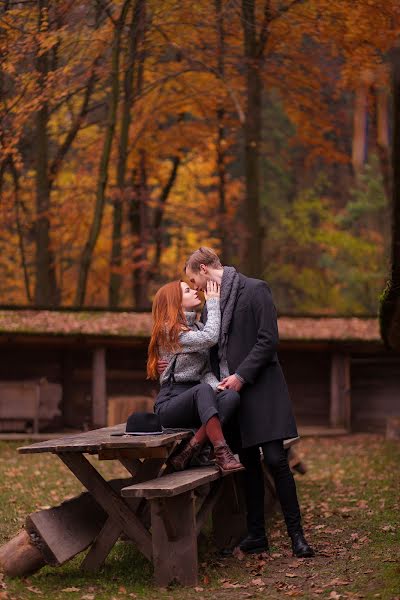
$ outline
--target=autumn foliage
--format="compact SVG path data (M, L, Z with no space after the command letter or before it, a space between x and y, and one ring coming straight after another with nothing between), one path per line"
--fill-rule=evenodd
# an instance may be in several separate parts
M159 284L177 277L188 252L202 243L216 247L226 263L233 263L248 274L263 277L271 283L281 312L374 313L388 270L390 228L389 197L391 188L388 60L399 39L400 11L396 1L292 0L214 0L207 2L132 0L85 2L39 0L17 2L4 1L0 9L0 262L2 304L147 307Z

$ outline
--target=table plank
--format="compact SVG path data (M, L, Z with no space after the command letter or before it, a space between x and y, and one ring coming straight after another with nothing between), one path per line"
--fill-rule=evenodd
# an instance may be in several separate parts
M69 435L58 438L36 443L31 445L18 448L18 451L22 454L49 452L83 452L95 454L102 449L123 449L136 448L141 449L162 447L171 444L175 441L183 439L191 433L184 431L158 435L132 436L113 436L112 433L120 433L125 431L125 424L120 424L112 427L107 427L77 434Z

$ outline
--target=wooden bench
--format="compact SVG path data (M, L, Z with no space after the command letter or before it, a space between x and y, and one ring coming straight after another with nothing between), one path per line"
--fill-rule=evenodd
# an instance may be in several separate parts
M141 483L135 484L122 488L121 495L125 498L144 498L150 503L153 559L156 585L165 586L173 582L178 582L184 585L196 585L198 577L198 562L197 539L207 518L222 494L224 479L233 479L233 474L226 474L222 477L218 467L211 466L187 469L181 472L175 472Z

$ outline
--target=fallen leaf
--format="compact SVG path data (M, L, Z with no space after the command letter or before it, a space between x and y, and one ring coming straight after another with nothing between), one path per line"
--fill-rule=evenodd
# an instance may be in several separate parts
M204 588L198 586L193 589L197 592L205 591L204 590Z
M397 529L392 525L386 525L381 528L381 530L387 532L393 532Z
M25 589L27 589L33 593L41 595L43 594L43 592L37 588L36 588L32 586L29 586Z
M81 600L93 600L95 599L95 595L93 594L86 594L82 596L81 595Z
M233 589L245 587L245 586L236 582L232 582L226 581L222 586L222 588L229 589Z
M288 573L290 572L286 573L285 572L285 576L290 578L294 578L299 576L298 575L293 573Z
M260 578L256 578L251 581L251 582L253 585L260 586L264 585L264 583L262 579Z
M72 592L76 592L80 591L80 588L74 587L69 587L61 590L61 592L69 593Z
M239 560L240 561L242 561L244 559L245 555L240 549L239 546L238 546L234 548L233 552L233 556Z

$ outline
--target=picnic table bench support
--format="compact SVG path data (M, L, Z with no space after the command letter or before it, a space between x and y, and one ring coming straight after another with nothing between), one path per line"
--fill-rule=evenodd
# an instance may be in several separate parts
M93 543L81 565L82 569L89 572L95 572L100 569L115 544L123 532L121 528L112 517L108 517L102 529ZM160 473L164 464L164 459L157 459L153 458L147 459L142 462L136 459L132 460L121 454L119 460L124 467L134 476L131 483L138 483L157 477ZM143 501L141 498L134 499L129 499L129 505L130 509L136 512Z
M152 528L153 558L155 583L163 587L174 581L184 585L196 585L198 580L197 534L195 512L195 498L192 490L179 495L168 498L157 498L150 500Z
M138 548L144 555L147 559L151 560L152 555L151 542L151 537L149 533L135 514L128 505L111 487L85 457L81 454L69 452L62 452L57 455L93 496L99 504L115 521L123 532L131 539L135 542Z

